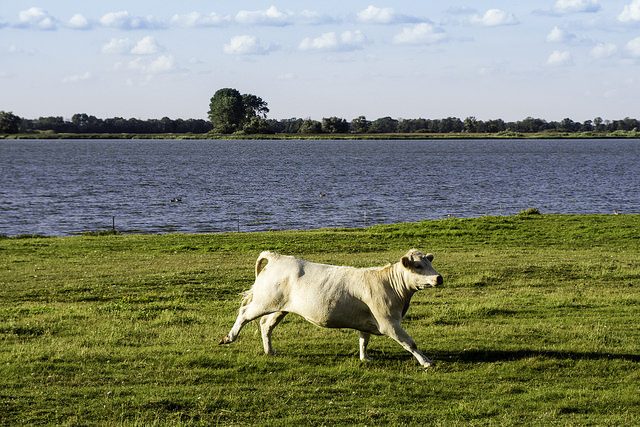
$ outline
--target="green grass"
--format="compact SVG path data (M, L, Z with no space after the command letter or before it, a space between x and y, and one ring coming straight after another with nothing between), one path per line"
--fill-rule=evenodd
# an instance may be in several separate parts
M509 217L443 220L357 229L193 235L130 235L0 239L0 425L54 424L59 425L252 425L640 425L640 215L522 215ZM357 354L357 332L320 329L291 314L274 332L275 357L263 356L258 331L252 323L243 330L238 341L228 346L216 345L234 321L242 292L252 284L254 259L264 248L297 255L316 261L361 266L381 265L396 260L412 246L436 254L434 265L445 278L445 287L420 292L414 297L404 325L423 351L437 362L433 368L423 372L411 355L387 337L373 337L370 346L371 363L360 363Z

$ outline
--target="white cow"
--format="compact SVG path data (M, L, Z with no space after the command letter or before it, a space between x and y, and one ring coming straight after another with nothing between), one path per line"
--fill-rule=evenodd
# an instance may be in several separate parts
M315 325L330 328L350 328L360 331L359 347L361 360L369 360L365 351L371 334L389 336L414 356L423 367L428 367L433 363L417 347L414 341L401 326L401 322L408 309L411 298L416 291L442 284L443 278L432 266L433 255L412 249L403 256L399 262L381 267L359 268L319 264L266 251L260 254L255 265L256 280L251 289L245 293L237 318L230 332L219 343L226 344L234 342L245 323L261 317L260 326L265 354L273 354L271 335L273 330L288 312L296 313Z

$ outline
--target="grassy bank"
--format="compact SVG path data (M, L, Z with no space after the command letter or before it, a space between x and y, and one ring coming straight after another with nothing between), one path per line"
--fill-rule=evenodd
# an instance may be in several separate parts
M467 133L463 132L445 133L414 133L362 134L248 134L175 134L171 133L159 134L105 133L98 134L41 132L7 135L0 135L0 139L182 139L186 140L195 139L224 139L279 140L368 140L399 140L448 139L591 139L640 138L640 131L590 132L560 132L552 131L531 133L505 132L496 133Z
M312 425L480 425L487 424L590 425L640 425L640 327L640 215L600 216L531 215L498 218L452 219L361 229L195 235L130 235L11 239L0 239L0 424L125 425L301 424ZM445 278L445 287L418 292L403 324L427 355L436 360L436 367L423 373L412 356L386 337L372 337L369 364L358 361L356 332L320 329L290 315L274 333L275 357L263 356L256 326L249 324L234 345L219 347L217 343L234 321L241 291L252 285L254 260L261 250L270 249L322 262L367 266L396 261L411 246L435 253L434 265Z

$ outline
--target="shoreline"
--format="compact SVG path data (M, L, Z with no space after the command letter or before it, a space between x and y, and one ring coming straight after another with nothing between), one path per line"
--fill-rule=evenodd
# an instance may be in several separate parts
M516 132L482 133L396 133L374 134L370 133L362 134L210 134L179 134L175 133L159 134L108 133L101 134L83 133L60 133L48 132L13 134L1 134L0 139L17 140L50 139L54 140L79 139L151 139L202 140L355 140L442 140L465 139L471 140L528 139L640 139L640 131L617 131L615 132L577 132L573 133L561 132L520 133Z
M602 219L614 216L629 217L640 217L640 213L631 212L627 213L541 213L536 208L530 208L511 215L488 215L472 217L452 217L429 219L414 221L374 224L367 226L343 227L323 227L303 229L280 229L233 231L189 232L145 232L134 230L120 230L116 227L112 228L107 227L99 229L80 231L68 234L42 234L34 233L4 234L0 233L0 241L10 241L30 239L60 239L84 237L127 236L131 237L136 236L156 237L165 236L213 236L236 235L255 235L291 233L354 232L372 231L378 229L418 226L422 224L447 224L453 222L493 221L528 220L539 218L572 220L579 219Z

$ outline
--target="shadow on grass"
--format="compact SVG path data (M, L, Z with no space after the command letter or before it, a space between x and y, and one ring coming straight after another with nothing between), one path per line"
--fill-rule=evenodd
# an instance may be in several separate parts
M541 358L561 360L618 360L636 362L640 362L640 355L636 354L627 354L596 352L580 352L526 349L518 350L493 350L471 349L458 352L426 352L427 356L436 362L479 363L490 363L515 361L533 358ZM389 353L372 350L368 352L372 359L384 361L396 361L413 359L409 353L396 352L398 353ZM350 354L333 355L336 357L354 357L355 353Z
M467 363L514 361L538 357L543 358L563 360L620 360L636 362L640 362L640 355L636 354L623 354L600 352L581 352L527 349L517 350L492 350L472 349L459 352L437 353L433 354L436 360Z

